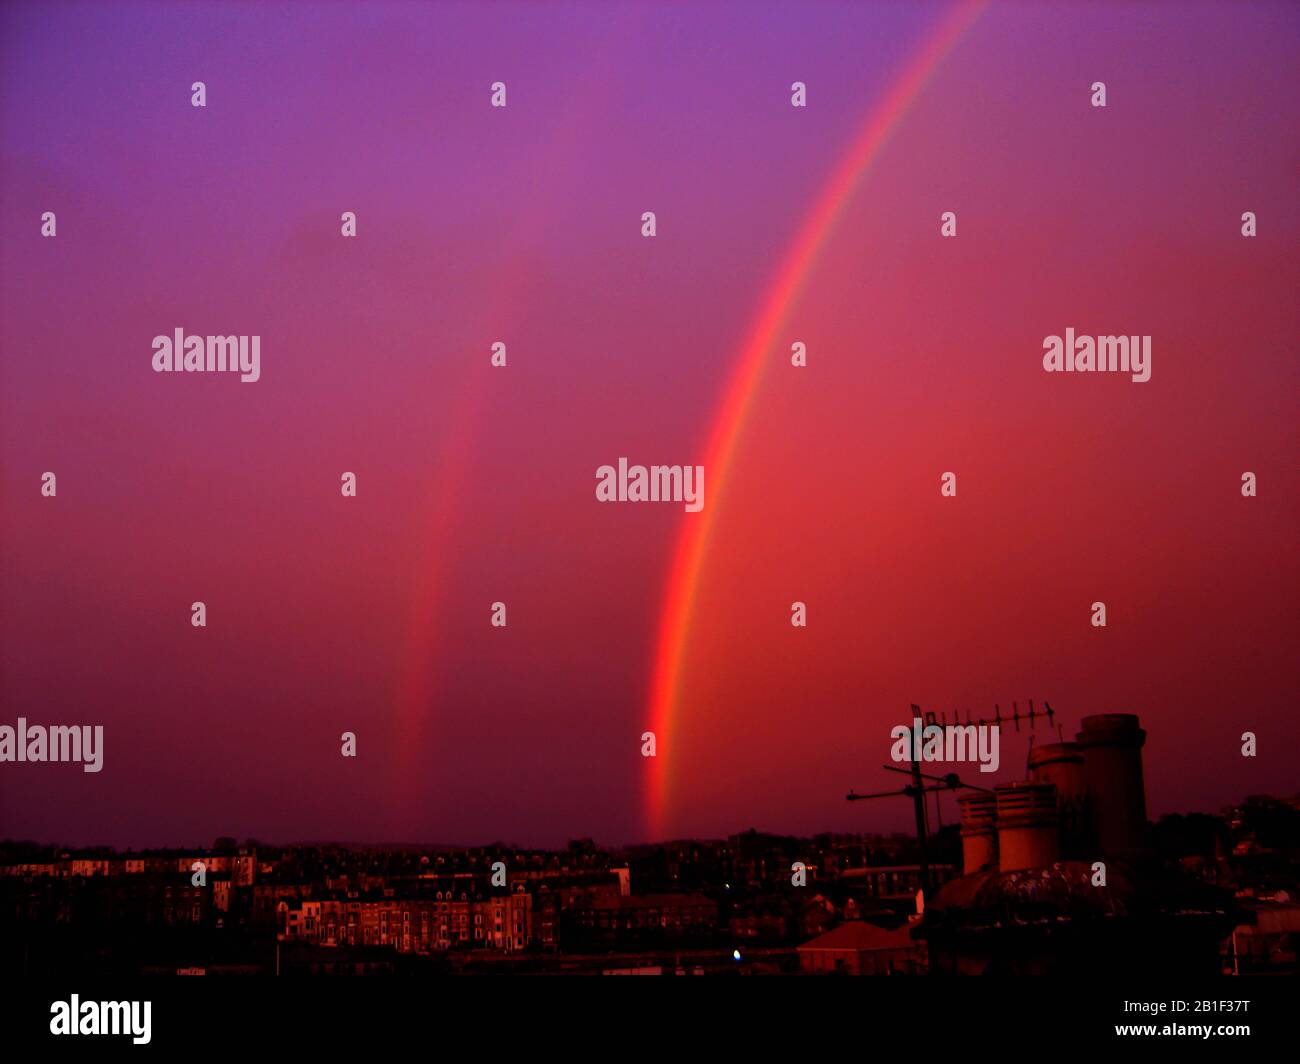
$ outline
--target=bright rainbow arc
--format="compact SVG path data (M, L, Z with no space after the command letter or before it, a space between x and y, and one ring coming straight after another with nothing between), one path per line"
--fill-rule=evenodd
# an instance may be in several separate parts
M649 838L662 838L669 793L668 769L679 678L690 628L691 612L716 513L734 455L769 352L797 302L820 255L859 184L915 98L986 5L981 2L960 4L940 23L853 142L805 220L761 302L759 313L746 339L715 418L703 461L710 477L710 504L699 516L684 518L670 572L661 616L651 682L650 714L658 755L650 760L645 819Z

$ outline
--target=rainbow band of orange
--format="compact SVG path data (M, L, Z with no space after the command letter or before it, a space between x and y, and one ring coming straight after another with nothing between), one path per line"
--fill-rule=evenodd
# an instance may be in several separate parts
M813 268L856 189L914 99L985 6L984 2L961 3L943 19L857 136L808 214L760 305L760 311L746 339L716 415L703 461L710 479L710 501L701 514L684 518L669 576L661 614L650 691L650 713L658 757L649 760L649 778L646 796L646 826L651 838L661 837L667 811L672 743L680 673L688 639L695 594L730 465L769 354L805 286Z

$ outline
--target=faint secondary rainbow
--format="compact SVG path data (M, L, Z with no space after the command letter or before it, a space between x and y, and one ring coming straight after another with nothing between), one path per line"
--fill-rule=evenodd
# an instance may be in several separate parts
M650 838L661 838L668 806L672 742L680 675L688 639L695 594L730 465L768 355L799 298L811 272L856 189L916 97L984 7L985 0L959 4L944 17L865 124L838 165L799 230L759 306L759 312L745 340L715 416L704 459L710 482L710 502L700 515L683 519L660 616L650 691L650 714L658 755L648 761L645 819Z
M452 412L438 452L441 459L439 476L431 478L421 526L428 530L424 553L410 581L412 601L393 694L399 751L389 797L393 814L400 817L413 801L426 801L427 768L436 739L437 699L442 678L436 645L446 619L439 608L439 598L451 570L457 535L473 470L471 442L488 411L489 379L495 383L496 370L487 368L488 335L485 331L482 350L466 356L459 400L450 407ZM542 173L562 172L575 160L584 130L609 120L614 115L615 97L596 94L590 98L603 106L569 110L567 119L548 143L549 153L537 163ZM528 255L518 255L514 272L503 276L486 319L493 321L493 336L511 324L512 295L525 289L528 279ZM541 241L549 214L542 203L512 235L516 247L528 248ZM594 84L608 83L617 62L620 40L611 37L590 76ZM552 200L568 187L553 186Z

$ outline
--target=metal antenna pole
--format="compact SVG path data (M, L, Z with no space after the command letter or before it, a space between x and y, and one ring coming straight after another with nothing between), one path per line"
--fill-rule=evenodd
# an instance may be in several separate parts
M913 734L911 769L912 784L909 790L913 799L919 854L919 878L921 890L929 894L929 874L928 841L924 798L925 790L921 775L919 758L921 752L915 748L920 737ZM918 717L920 713L919 707L912 706L914 712Z
M936 792L936 815L942 823L938 792L963 789L992 793L988 788L966 782L955 773L938 776L921 771L921 750L917 749L918 737L913 730L910 763L907 767L887 764L881 767L888 771L910 775L910 783L899 790L861 794L851 791L846 795L846 800L853 801L902 796L912 798L919 854L919 879L922 891L928 891L930 882L929 837L925 796L928 792ZM992 726L1000 729L1003 723L1012 723L1018 733L1022 719L1029 725L1031 751L1037 719L1046 715L1049 728L1056 713L1047 702L1045 714L1037 713L1031 701L1028 717L1021 717L1017 703L1013 701L1013 714L1005 718L1001 716L1000 705L995 704L995 716L991 720L981 717L977 723L981 726ZM913 721L923 718L922 709L912 704ZM936 724L935 714L925 714L927 724ZM954 724L960 724L959 712L954 711ZM967 724L971 722L971 714L967 711ZM926 780L935 781L927 787Z

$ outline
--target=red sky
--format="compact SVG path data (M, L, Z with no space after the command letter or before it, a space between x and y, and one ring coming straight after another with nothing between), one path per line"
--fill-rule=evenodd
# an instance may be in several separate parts
M686 515L680 506L598 504L594 470L607 462L700 463L745 340L799 229L854 138L949 11L948 6L374 5L272 5L194 8L8 5L0 15L0 701L4 722L104 724L104 772L54 764L0 766L0 836L139 846L239 837L552 843L584 834L614 843L645 837L648 765L639 755L669 574ZM1217 808L1248 793L1296 791L1297 569L1297 19L1294 6L994 5L974 23L917 97L847 204L763 368L721 494L705 496L713 530L696 593L670 744L658 751L669 792L655 826L666 835L906 828L907 804L846 805L844 791L887 788L888 735L912 702L947 711L1050 699L1070 734L1088 712L1135 712L1143 718L1151 812ZM259 383L150 371L151 338L174 329L262 336ZM1152 335L1152 380L1043 373L1042 340L1065 331ZM1007 737L1000 781L1023 771L1024 742ZM358 212L358 238L339 236L341 211ZM358 498L339 496L341 471L358 472ZM339 757L342 731L358 733L358 759ZM509 83L508 108L487 106L496 79ZM789 106L791 81L809 84L808 108ZM958 237L939 238L942 211L958 212ZM809 604L806 630L788 624L793 600ZM508 343L508 367L488 365L492 341ZM791 341L807 343L809 366L788 365ZM38 494L43 471L58 473L57 499ZM190 627L192 601L208 604L208 628ZM189 106L192 81L207 82L208 107ZM1242 731L1258 733L1258 757L1240 757ZM1108 83L1107 108L1088 106L1095 80ZM58 213L58 237L39 236L44 210ZM1106 601L1108 628L1088 624L1093 601ZM496 600L508 603L508 628L488 625ZM1239 235L1244 210L1257 212L1259 236ZM939 474L952 470L959 494L940 498ZM657 212L658 236L640 237L644 210ZM1245 470L1258 474L1258 498L1240 496Z

